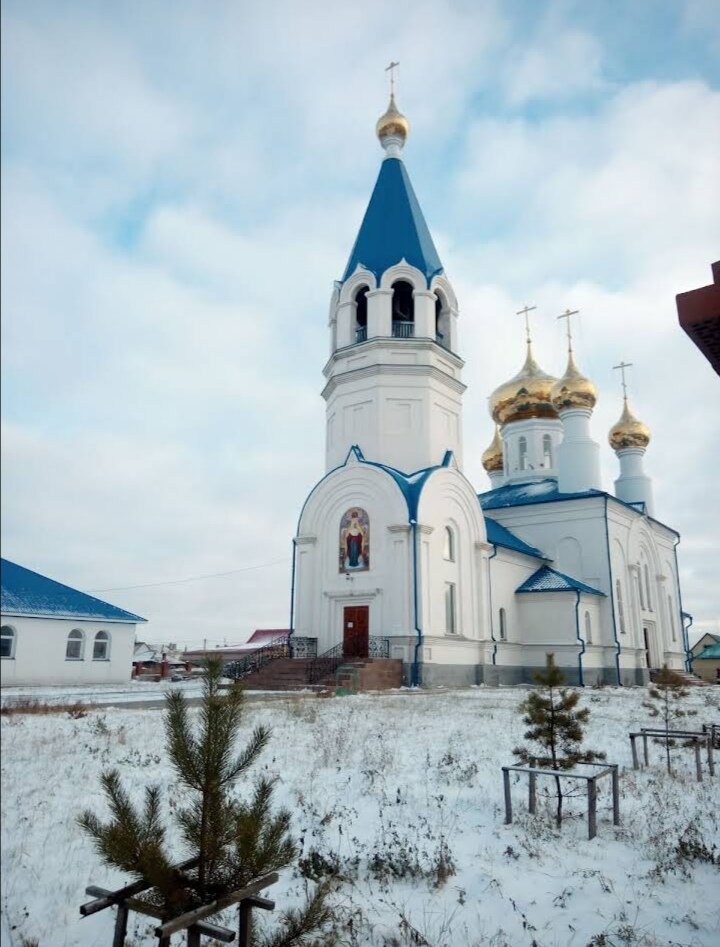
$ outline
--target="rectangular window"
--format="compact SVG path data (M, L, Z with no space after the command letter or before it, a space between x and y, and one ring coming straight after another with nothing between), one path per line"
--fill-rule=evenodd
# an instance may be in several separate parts
M446 624L446 633L451 634L456 634L457 630L456 623L456 585L453 583L446 583L445 588L445 602Z

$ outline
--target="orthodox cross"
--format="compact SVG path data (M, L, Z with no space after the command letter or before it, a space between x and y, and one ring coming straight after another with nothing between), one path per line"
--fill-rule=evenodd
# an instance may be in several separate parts
M614 371L618 369L621 371L623 394L624 399L627 400L627 387L625 373L625 369L632 366L633 363L625 363L622 361L617 365L612 367Z
M572 352L571 318L574 315L579 314L579 310L571 311L568 308L564 313L557 317L557 319L567 319L566 329L567 331L568 347L568 351Z
M399 66L399 62L392 62L385 68L385 72L389 72L390 74L391 97L394 96L394 89L395 77L394 70Z
M530 306L524 305L526 306L515 314L518 315L523 315L525 319L526 335L526 339L529 344L531 340L529 320L529 316L528 314L532 311L536 310L537 306Z

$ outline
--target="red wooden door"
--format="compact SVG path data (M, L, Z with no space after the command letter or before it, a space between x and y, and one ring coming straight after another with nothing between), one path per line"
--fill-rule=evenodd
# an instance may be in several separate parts
M368 657L369 639L369 606L353 606L344 608L343 615L343 656L347 658L363 658Z

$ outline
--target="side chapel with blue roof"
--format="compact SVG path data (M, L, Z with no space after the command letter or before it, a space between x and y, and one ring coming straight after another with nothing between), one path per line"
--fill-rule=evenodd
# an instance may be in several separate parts
M136 624L146 622L144 618L5 559L0 560L0 669L2 685L116 684L129 681L131 676Z
M688 667L687 636L675 554L680 535L654 517L651 483L642 466L651 433L629 408L625 386L621 417L608 436L621 466L613 494L601 489L598 446L591 436L591 418L598 392L576 366L568 313L568 362L561 378L545 373L536 362L529 331L523 368L489 397L496 437L481 458L491 487L479 493L464 469L462 409L464 363L460 354L458 302L435 246L401 155L410 127L392 98L376 129L384 154L378 177L342 278L335 283L330 306L331 355L324 368L326 413L326 472L304 501L294 539L291 632L297 653L342 652L348 658L379 654L402 659L406 684L528 683L551 651L571 683L635 684L646 681L652 667Z

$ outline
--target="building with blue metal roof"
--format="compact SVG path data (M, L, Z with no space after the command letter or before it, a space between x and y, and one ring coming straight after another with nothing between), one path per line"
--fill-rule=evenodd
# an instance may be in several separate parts
M0 668L2 685L122 683L130 680L136 624L146 622L144 618L5 559L0 561L0 607L2 627L0 642Z
M325 473L304 501L294 538L291 638L302 652L362 657L374 652L402 660L407 684L528 683L551 651L569 683L644 683L652 667L687 667L687 637L677 569L678 533L655 518L651 480L643 466L651 432L629 408L625 362L620 362L623 395L620 417L607 436L620 466L612 493L602 488L599 444L593 439L592 414L599 392L578 366L572 340L572 310L565 310L568 348L565 372L556 376L541 368L533 348L529 305L520 311L526 322L525 359L517 373L490 393L489 404L497 431L482 460L491 488L478 492L465 465L462 408L465 386L458 330L460 306L438 254L403 160L409 125L392 98L376 129L385 156L341 280L335 282L330 305L330 354L323 371L326 408Z

